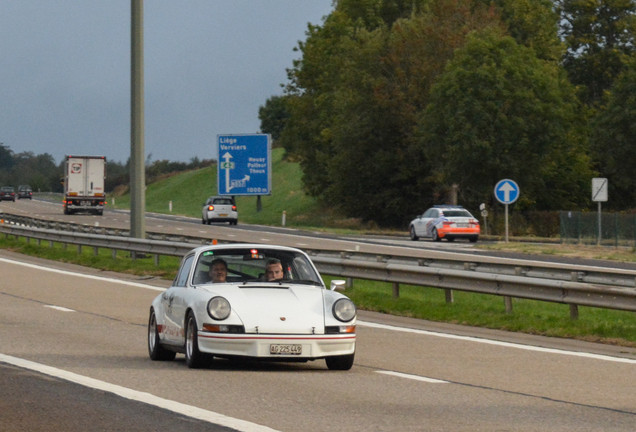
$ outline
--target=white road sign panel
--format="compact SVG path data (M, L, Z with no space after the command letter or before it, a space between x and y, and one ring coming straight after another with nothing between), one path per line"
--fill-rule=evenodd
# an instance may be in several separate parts
M607 178L592 178L592 202L604 202L608 201L608 182Z

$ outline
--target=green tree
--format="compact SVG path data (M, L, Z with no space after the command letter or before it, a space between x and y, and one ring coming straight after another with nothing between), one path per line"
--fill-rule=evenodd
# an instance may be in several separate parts
M282 132L290 115L286 103L287 96L273 96L268 98L265 105L259 107L259 111L258 116L261 123L261 132L270 134L272 138L274 147L276 147Z
M372 30L384 26L389 27L400 18L408 18L415 14L422 12L432 2L429 0L335 0L336 10L346 15L353 21L360 21L366 30Z
M438 161L438 173L447 188L454 184L459 185L462 201L473 206L492 199L492 188L501 178L511 178L518 183L522 191L519 203L521 207L546 210L575 208L585 203L589 190L589 181L592 176L585 137L585 126L579 104L571 87L555 63L538 60L533 51L516 43L513 38L503 35L498 29L490 28L470 36L465 47L459 49L432 91L432 101L422 118L420 129L422 150Z
M565 48L558 35L559 27L559 16L554 7L553 0L478 0L494 6L506 28L508 34L519 44L531 48L539 59L552 60L560 60Z
M7 170L12 167L14 163L13 156L13 151L7 146L0 142L0 170Z
M609 93L606 105L601 108L593 122L592 147L594 156L601 176L608 178L609 195L608 208L623 209L636 207L636 179L633 168L636 164L636 147L633 140L636 135L636 58L632 58L623 73L616 79L615 84Z
M604 92L612 86L613 82L623 69L626 59L634 52L636 29L636 0L557 0L556 4L561 17L561 34L567 45L563 63L573 84L581 87L580 98L589 105L597 105L602 101Z
M56 165L52 155L47 153L36 155L31 152L24 152L14 155L14 165L10 172L11 185L16 187L20 185L27 184L31 186L34 191L47 191L45 192L55 191L56 184L59 180L61 173Z
M323 195L330 203L339 204L346 214L373 221L386 226L403 226L416 214L435 201L434 191L437 180L432 169L435 163L428 154L419 151L414 134L418 120L418 115L428 104L431 87L457 48L463 46L467 33L491 25L499 25L496 15L484 7L475 7L468 1L435 1L423 14L396 21L390 30L386 28L358 32L356 43L349 56L349 64L341 70L341 90L337 93L338 110L332 124L332 137L337 151L327 169L333 182Z
M307 40L299 43L298 50L302 52L302 59L294 61L293 68L288 70L289 82L285 90L288 97L287 104L290 114L280 138L280 143L288 155L292 154L298 157L303 173L303 184L308 193L318 198L332 183L326 170L336 151L333 146L331 129L332 119L336 110L334 90L339 87L339 71L347 62L348 53L341 41L351 38L358 28L346 14L337 9L325 19L323 26L309 25L307 33Z

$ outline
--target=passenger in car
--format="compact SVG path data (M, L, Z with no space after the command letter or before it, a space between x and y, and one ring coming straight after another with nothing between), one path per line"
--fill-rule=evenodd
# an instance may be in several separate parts
M267 281L271 281L281 279L284 277L281 261L275 258L271 258L266 264L266 269L265 278Z
M213 260L210 264L209 276L211 277L213 283L225 283L227 276L227 262L220 258L216 258L218 259Z

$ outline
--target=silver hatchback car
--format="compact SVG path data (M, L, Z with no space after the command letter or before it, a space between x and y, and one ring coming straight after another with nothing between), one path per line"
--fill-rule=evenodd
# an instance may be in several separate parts
M202 210L202 224L210 224L213 222L229 222L230 225L237 225L238 217L237 207L232 197L220 196L212 196L206 200Z

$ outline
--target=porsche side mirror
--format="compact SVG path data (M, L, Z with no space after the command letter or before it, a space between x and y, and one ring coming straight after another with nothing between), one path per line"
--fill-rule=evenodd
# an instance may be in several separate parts
M345 289L346 281L342 280L332 280L330 286L330 288L333 292L333 290L338 291L344 291Z

